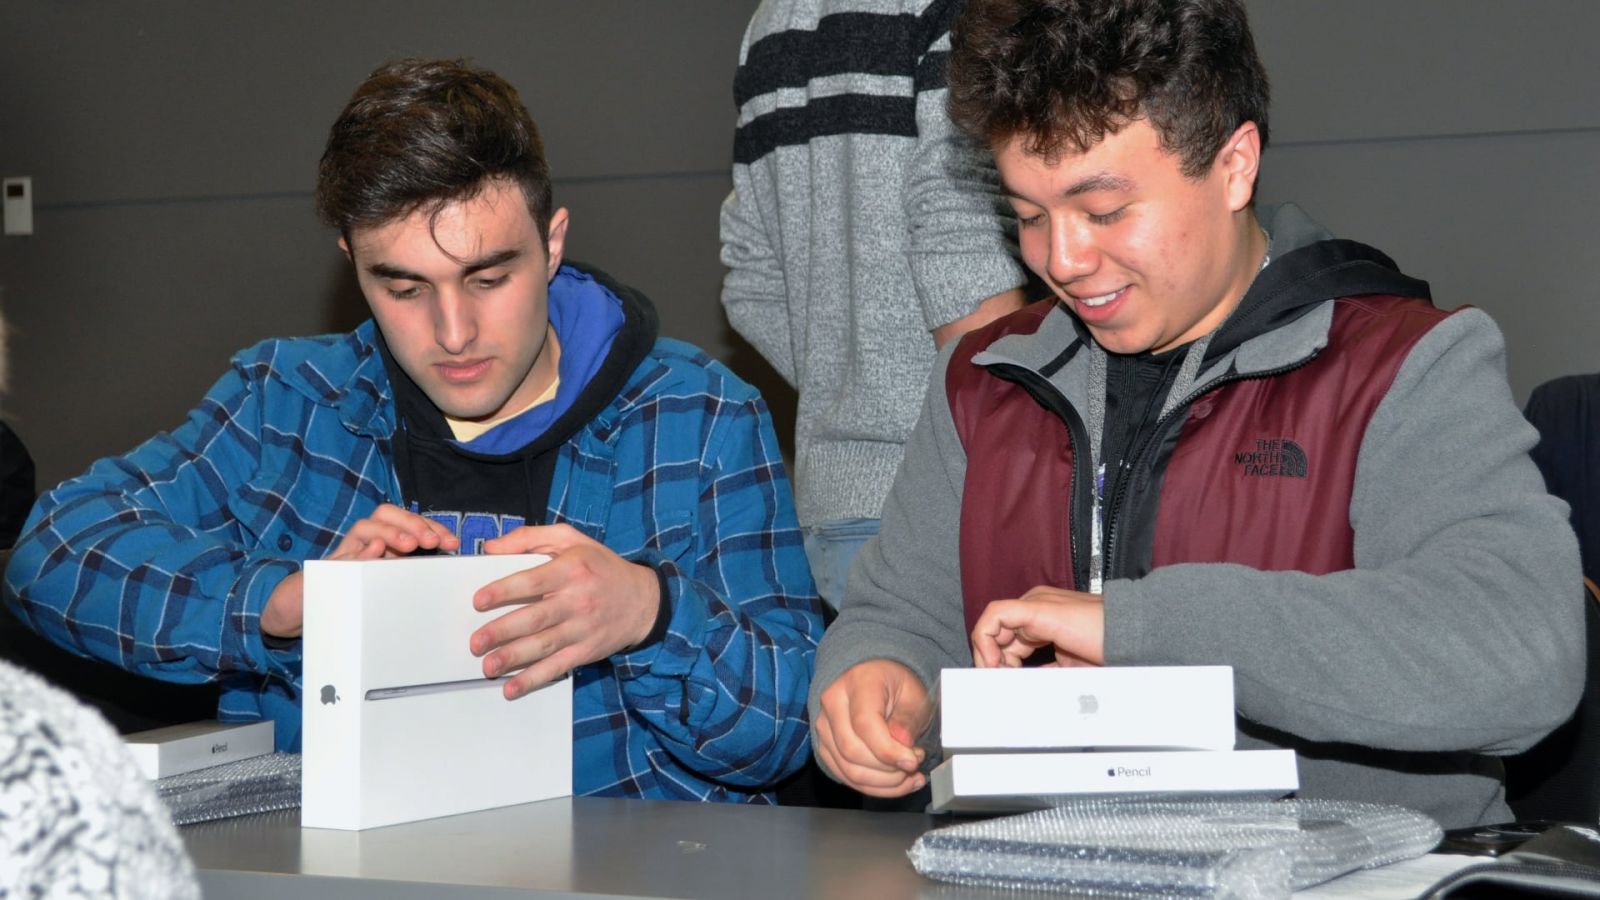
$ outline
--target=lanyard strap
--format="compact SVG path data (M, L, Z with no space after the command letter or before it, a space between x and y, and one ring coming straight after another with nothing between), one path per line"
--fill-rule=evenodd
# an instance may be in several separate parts
M1091 526L1091 551L1089 571L1089 593L1099 594L1103 592L1104 572L1104 502L1107 477L1102 451L1108 380L1108 355L1098 343L1090 341L1087 395L1087 427L1090 444L1090 470L1093 474L1093 500ZM1196 381L1209 344L1222 325L1191 343L1176 377L1163 402L1158 418L1163 418L1187 398ZM1267 248L1256 275L1271 263L1270 236L1263 228L1263 234L1267 239Z
M1090 443L1090 471L1094 473L1092 518L1091 522L1090 593L1102 593L1104 578L1104 502L1107 477L1106 464L1102 458L1108 377L1108 354L1097 343L1090 343L1089 350L1087 429ZM1164 417L1186 398L1196 381L1208 347L1214 335L1214 331L1191 343L1175 378L1163 401L1158 418ZM1109 473L1113 478L1118 473Z

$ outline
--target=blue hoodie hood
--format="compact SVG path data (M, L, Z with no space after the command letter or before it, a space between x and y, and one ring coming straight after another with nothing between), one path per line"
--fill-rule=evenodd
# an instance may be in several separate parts
M517 415L469 441L453 443L466 450L487 455L506 455L527 446L551 427L574 403L600 370L625 322L621 299L588 273L563 264L549 286L548 296L549 319L560 345L559 384L555 398Z

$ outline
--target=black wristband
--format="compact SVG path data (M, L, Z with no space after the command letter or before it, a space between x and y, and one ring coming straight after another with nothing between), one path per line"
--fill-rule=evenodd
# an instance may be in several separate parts
M263 631L261 634L263 644L268 650L284 651L292 649L301 642L301 637L287 638L271 635Z
M671 617L671 607L668 577L664 570L664 565L651 566L658 579L659 593L659 603L655 620L650 631L644 639L629 649L631 651L645 648L657 644L663 640L667 632Z

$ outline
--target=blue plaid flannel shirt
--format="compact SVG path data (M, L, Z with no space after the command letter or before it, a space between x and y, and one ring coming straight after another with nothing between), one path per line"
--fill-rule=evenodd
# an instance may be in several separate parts
M179 682L222 681L219 715L226 720L274 719L281 749L299 747L301 668L298 645L281 650L263 645L258 619L271 589L305 559L325 556L349 527L384 502L400 502L390 440L396 415L370 321L348 335L264 342L241 353L184 424L45 493L33 510L5 575L5 598L32 627L60 645L155 678ZM551 490L549 522L566 522L631 560L656 567L670 592L671 616L665 639L574 671L574 787L578 793L653 798L771 802L770 786L802 765L809 751L805 704L822 623L770 417L759 393L690 345L662 338L612 403L562 447Z

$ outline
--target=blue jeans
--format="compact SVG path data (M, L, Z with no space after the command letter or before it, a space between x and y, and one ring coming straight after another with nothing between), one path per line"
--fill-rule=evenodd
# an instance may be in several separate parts
M867 540L879 532L879 519L851 518L826 522L803 529L804 548L819 594L824 602L836 612L841 607L847 586L849 570L858 552Z

